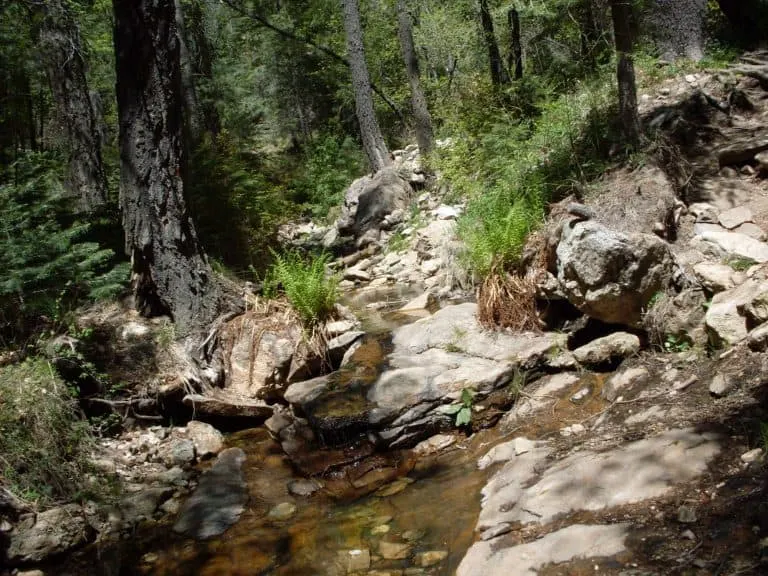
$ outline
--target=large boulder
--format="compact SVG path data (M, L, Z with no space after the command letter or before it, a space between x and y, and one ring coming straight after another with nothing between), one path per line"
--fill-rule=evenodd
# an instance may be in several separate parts
M297 323L286 324L274 322L260 314L248 313L236 318L229 322L222 331L222 341L227 343L230 351L227 357L227 363L225 388L238 395L248 398L264 398L273 395L286 383L294 353L303 336L301 328Z
M52 556L63 553L87 542L93 534L93 530L89 526L80 506L71 504L43 512L35 516L31 515L25 519L15 528L10 537L10 543L7 553L8 561L13 565L25 563L38 563Z
M768 292L768 280L749 279L738 287L715 295L707 311L705 319L707 327L717 344L733 345L747 337L751 323L754 323L754 318L748 318L755 310Z
M354 181L345 193L342 213L336 224L339 232L343 234L359 236L371 229L377 229L386 216L399 209L404 211L408 206L412 192L410 184L402 178L394 168L385 168L371 176L365 176Z
M564 223L556 252L557 260L557 277L563 293L572 304L585 314L607 323L635 326L640 326L643 311L653 296L670 284L674 269L673 259L667 243L653 235L643 234L626 235L609 229L593 220Z

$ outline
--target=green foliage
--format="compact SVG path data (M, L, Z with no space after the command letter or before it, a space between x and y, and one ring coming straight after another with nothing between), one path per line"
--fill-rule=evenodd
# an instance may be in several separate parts
M472 414L472 410L476 393L472 388L464 388L461 394L460 401L449 406L445 411L446 414L455 415L455 426L458 427L469 425L471 422Z
M88 239L91 225L74 219L68 211L71 201L64 198L60 175L60 165L55 157L47 154L29 154L17 160L6 172L0 174L0 330L11 334L20 329L18 322L39 316L62 321L64 315L79 303L113 297L125 288L128 277L128 264L117 263L113 252Z
M297 203L306 205L313 217L326 218L333 207L340 205L343 198L343 193L350 183L365 172L367 161L359 145L350 138L331 134L326 134L318 137L307 146L293 185L293 198Z
M0 476L12 491L24 499L44 506L62 500L70 501L91 496L102 489L87 478L90 472L88 458L93 445L88 423L81 418L77 403L68 388L55 373L49 363L42 359L29 359L23 363L0 368Z
M664 349L668 352L674 352L674 353L687 351L691 349L691 343L686 335L680 335L670 334L665 338Z
M273 252L274 262L273 266L265 281L267 288L265 292L269 294L275 294L279 285L294 309L299 315L305 326L312 326L328 318L331 313L338 298L338 277L326 275L326 266L331 259L326 253L316 257L305 258L296 252L292 252L282 255Z
M727 260L726 262L733 270L738 271L744 272L753 266L757 264L757 262L749 258L734 257Z
M490 274L494 269L503 270L515 265L528 235L542 220L546 204L569 193L575 183L583 182L603 169L611 140L610 109L614 97L610 83L605 79L596 79L582 85L574 95L567 94L538 103L539 118L527 121L519 117L516 112L497 107L495 121L484 120L464 125L465 134L457 136L452 146L436 155L437 166L454 188L454 194L472 199L466 213L459 221L459 233L466 246L466 266L480 278ZM480 133L474 134L470 130L484 127Z
M287 217L287 204L278 184L269 180L258 161L239 152L237 141L225 132L215 139L205 138L195 150L190 163L187 188L191 209L202 241L209 254L237 272L245 271L250 266L258 267L268 257L267 246L274 239L278 225Z

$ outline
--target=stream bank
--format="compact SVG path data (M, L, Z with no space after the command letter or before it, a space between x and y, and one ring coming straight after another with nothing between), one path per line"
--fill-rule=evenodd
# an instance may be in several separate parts
M254 391L233 409L259 407L258 415L267 425L227 435L225 453L242 478L222 488L234 523L219 535L198 541L170 531L198 489L218 486L196 475L211 466L204 460L177 495L177 511L150 511L148 522L122 534L120 543L99 542L63 563L43 564L45 574L88 574L97 565L103 574L459 574L463 576L505 574L764 574L768 537L765 447L768 297L768 186L759 157L768 105L765 90L743 78L737 83L754 104L752 113L705 108L705 121L722 132L688 144L689 176L684 193L660 165L611 172L584 204L557 204L529 260L540 263L534 280L538 303L569 314L550 314L551 330L539 333L484 330L455 273L455 220L462 206L442 204L430 191L414 194L426 221L386 216L379 231L345 241L314 225L299 240L353 246L335 262L350 289L344 334L354 333L334 373L290 381L295 362L289 338L273 332L267 347L245 329L239 391ZM724 97L728 78L705 74L674 81L643 100L647 120L670 129L701 121L701 89ZM454 410L459 404L471 411L471 425L457 430ZM407 301L429 289L416 305Z

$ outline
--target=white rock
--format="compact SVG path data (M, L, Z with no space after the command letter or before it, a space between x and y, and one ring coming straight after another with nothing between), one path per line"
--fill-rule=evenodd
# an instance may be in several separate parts
M460 215L460 211L453 206L441 205L436 209L432 211L433 216L441 220L455 220Z
M747 222L752 222L753 218L753 215L750 209L745 206L739 206L720 213L718 221L726 229L731 230Z
M731 256L750 259L760 263L768 262L768 244L761 242L743 234L727 231L720 232L712 230L703 230L699 235L702 239L715 245Z
M434 275L441 267L441 263L440 259L432 259L424 261L421 265L421 270L425 275L430 276Z
M715 293L731 289L736 286L734 271L730 266L723 264L708 261L704 261L695 265L693 269L696 276L705 288Z
M763 454L763 448L756 448L742 454L740 458L745 463L751 463L757 461L761 459Z
M434 305L435 301L434 295L430 291L426 291L419 296L413 299L400 308L399 311L403 312L417 310L424 310L429 308Z

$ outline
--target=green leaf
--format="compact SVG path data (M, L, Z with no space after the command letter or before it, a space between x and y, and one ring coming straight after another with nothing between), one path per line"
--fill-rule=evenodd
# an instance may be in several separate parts
M463 388L461 395L461 402L465 405L471 405L474 399L476 393L473 389L467 388Z
M471 420L471 408L465 406L461 408L458 412L456 416L456 426L458 427L469 424Z
M458 403L449 406L443 410L445 414L447 414L452 415L457 413L465 407L462 404Z

